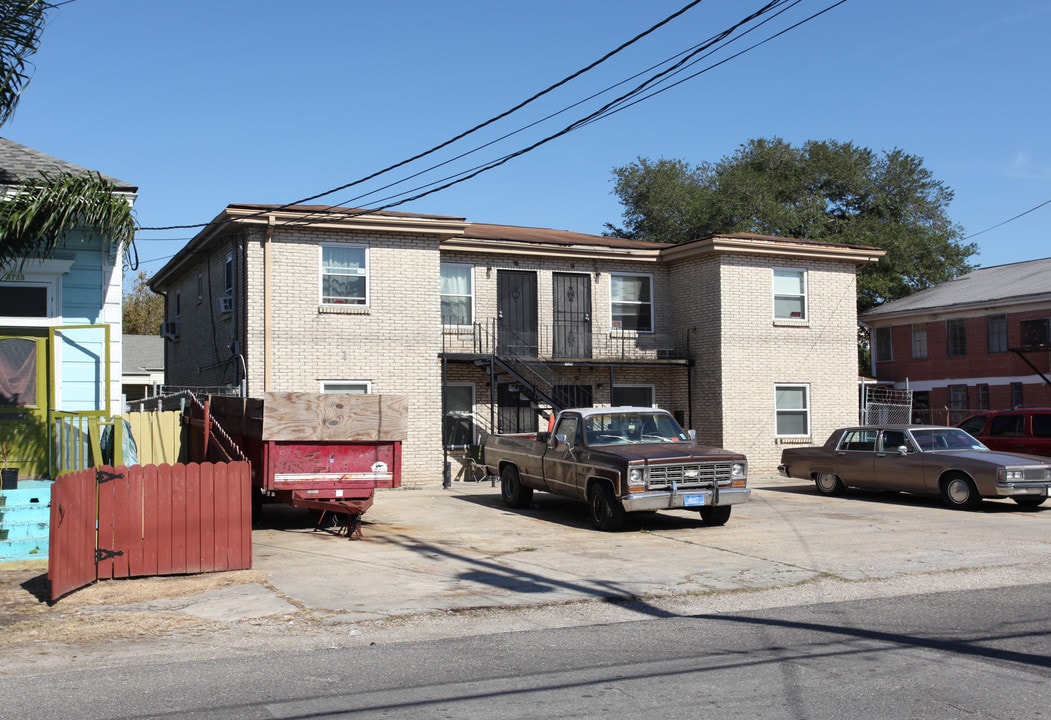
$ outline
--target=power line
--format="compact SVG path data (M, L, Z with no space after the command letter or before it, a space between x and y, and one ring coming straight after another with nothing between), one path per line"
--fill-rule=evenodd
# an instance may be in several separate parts
M283 205L282 208L306 203L362 183L434 153L461 139L506 117L591 70L688 11L704 0L693 0L679 10L607 53L597 60L503 112L427 150L363 177L327 191ZM145 227L141 230L161 230L206 227L212 223L197 223L199 224L158 227Z
M962 239L964 241L968 240L1014 221L1038 209L1051 203L1051 198L1015 216L990 227L967 236Z

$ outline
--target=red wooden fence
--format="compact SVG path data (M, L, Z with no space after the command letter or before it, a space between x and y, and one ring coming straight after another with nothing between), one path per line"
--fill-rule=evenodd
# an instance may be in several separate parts
M251 493L250 467L247 462L93 468L58 478L52 489L49 573L52 600L97 579L186 574L251 568Z

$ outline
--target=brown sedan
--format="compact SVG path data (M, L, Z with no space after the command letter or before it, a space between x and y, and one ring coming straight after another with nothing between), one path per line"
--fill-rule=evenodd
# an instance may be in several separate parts
M975 509L986 498L1010 498L1023 507L1034 507L1043 503L1051 493L1051 465L1046 458L991 450L960 428L923 425L869 425L835 430L823 446L787 448L782 451L780 474L786 477L813 480L821 494L839 495L848 487L907 492L941 497L947 506L959 509Z

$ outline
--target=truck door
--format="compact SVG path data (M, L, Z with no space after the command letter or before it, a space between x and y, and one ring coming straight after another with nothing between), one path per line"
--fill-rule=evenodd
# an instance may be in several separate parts
M543 469L548 491L555 493L573 497L583 497L581 470L582 465L580 456L583 451L580 417L575 415L562 416L553 430L544 458ZM566 435L566 445L558 448L554 439L556 435Z

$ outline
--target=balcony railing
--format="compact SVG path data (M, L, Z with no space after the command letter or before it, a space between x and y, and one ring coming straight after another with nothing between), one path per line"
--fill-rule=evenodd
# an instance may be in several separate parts
M641 332L615 329L603 332L580 332L565 326L540 326L536 332L510 332L500 326L496 318L468 325L446 326L443 331L443 348L446 353L459 354L488 354L533 358L542 361L650 361L687 359L689 355L689 340L687 332Z

